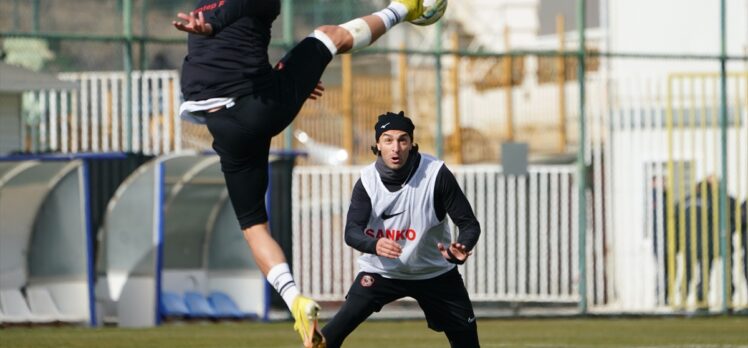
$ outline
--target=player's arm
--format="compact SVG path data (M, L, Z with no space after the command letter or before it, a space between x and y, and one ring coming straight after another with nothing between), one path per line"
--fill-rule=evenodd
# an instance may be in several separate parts
M223 3L223 5L215 10L209 12L206 16L206 20L213 28L213 35L217 34L224 28L244 17L266 17L272 21L275 17L278 11L276 2L263 0L217 0L218 4Z
M347 215L347 219L345 229L345 240L346 244L359 251L371 254L376 254L376 246L377 240L369 237L364 234L364 230L368 222L372 208L370 199L360 179L359 179L353 188L350 205Z
M443 246L439 248L445 254L447 259L456 263L462 263L467 259L478 240L481 232L480 225L475 216L470 204L451 171L444 164L437 175L435 186L434 196L435 208L437 216L441 221L448 213L452 221L457 225L459 232L457 242L451 244L449 248Z
M362 252L389 258L395 258L399 257L402 251L402 247L396 242L390 239L384 238L374 239L364 234L364 230L367 226L372 209L370 198L363 185L359 179L354 187L351 200L351 204L348 212L345 230L345 243L354 248Z
M212 3L205 3L209 6L214 5L215 8L208 7L201 11L202 7L199 7L195 10L187 14L180 13L176 16L185 22L174 21L173 24L179 30L194 34L205 35L214 35L218 33L226 27L243 17L249 16L266 17L273 19L277 9L273 9L273 2L269 1L245 0L216 0Z

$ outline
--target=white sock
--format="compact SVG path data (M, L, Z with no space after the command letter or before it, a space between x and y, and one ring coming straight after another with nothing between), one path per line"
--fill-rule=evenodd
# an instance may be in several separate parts
M387 30L391 29L395 25L402 22L406 17L408 13L407 7L403 4L396 2L392 2L386 8L374 13L373 15L380 17L384 23Z
M296 285L287 263L281 263L272 267L268 273L266 278L269 282L281 296L286 303L289 309L291 309L294 300L300 293Z
M345 23L338 26L348 31L351 35L353 39L353 42L351 50L352 51L367 47L371 42L372 34L371 29L366 21L361 18L357 18Z

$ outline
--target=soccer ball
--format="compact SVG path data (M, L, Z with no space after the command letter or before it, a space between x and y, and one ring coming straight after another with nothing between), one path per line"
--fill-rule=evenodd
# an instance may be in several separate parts
M424 26L433 24L441 18L444 14L447 8L448 0L423 0L423 4L424 10L423 14L419 17L411 21L412 24Z

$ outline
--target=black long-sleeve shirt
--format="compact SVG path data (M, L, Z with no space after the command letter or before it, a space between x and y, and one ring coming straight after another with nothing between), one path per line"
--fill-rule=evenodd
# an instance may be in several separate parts
M271 37L271 25L280 13L280 0L199 0L194 11L203 13L207 22L211 24L213 31L211 36L188 34L188 53L183 62L181 78L182 92L186 100L195 101L219 97L239 97L264 88L270 84L272 67L269 62L268 49Z
M438 219L443 220L448 213L453 222L458 226L459 231L458 242L465 245L470 251L475 245L481 233L480 226L467 199L458 184L453 174L444 164L437 174L434 191L434 197L435 211ZM372 207L370 198L359 178L353 189L345 230L345 240L346 244L364 253L376 254L376 246L377 240L366 236L363 232L369 220ZM401 188L401 184L383 181L388 190L393 192Z

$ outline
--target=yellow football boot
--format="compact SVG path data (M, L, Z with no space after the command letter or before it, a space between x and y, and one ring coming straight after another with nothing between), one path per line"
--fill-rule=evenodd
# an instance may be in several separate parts
M305 348L326 348L326 343L324 337L320 331L318 325L318 318L320 307L315 301L309 298L299 295L294 299L291 312L295 320L294 329L300 334Z
M422 16L424 11L423 0L393 0L393 2L399 3L403 5L408 9L408 13L405 19L407 21L411 21L416 19Z

